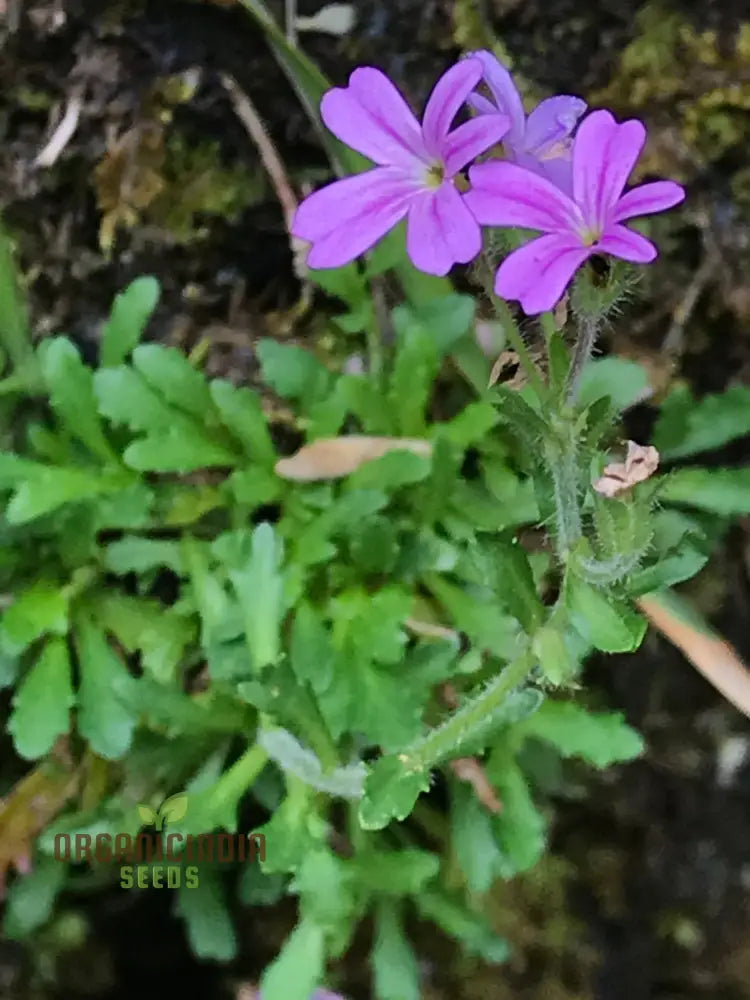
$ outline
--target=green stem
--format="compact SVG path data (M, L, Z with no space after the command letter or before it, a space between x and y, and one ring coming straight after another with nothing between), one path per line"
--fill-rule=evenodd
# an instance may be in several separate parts
M570 553L582 536L582 526L579 500L577 450L573 426L569 419L563 418L557 426L558 435L547 444L547 463L553 479L554 497L558 547L562 562L566 561Z
M381 382L384 362L383 341L381 331L377 320L374 318L367 328L368 366L368 373L371 380L378 389L381 387Z
M461 748L474 737L503 703L507 697L529 674L535 661L529 648L509 665L485 687L481 693L467 703L441 725L399 753L398 757L406 770L427 771L445 759L459 756Z
M586 364L591 356L599 328L599 323L598 319L584 315L581 319L579 335L575 347L570 369L568 373L565 394L566 401L570 405L575 403L580 386L581 377Z
M218 780L215 787L214 795L218 798L228 802L237 801L246 790L253 785L259 776L269 759L265 750L258 744L253 744L245 752Z

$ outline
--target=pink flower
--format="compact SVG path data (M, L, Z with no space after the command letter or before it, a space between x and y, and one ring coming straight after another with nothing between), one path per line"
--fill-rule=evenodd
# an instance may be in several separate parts
M507 115L510 119L510 128L502 142L509 159L546 177L570 193L572 180L570 148L572 132L587 106L582 99L567 95L556 96L542 101L527 117L524 111L521 96L509 72L490 51L482 50L472 53L472 57L481 60L483 67L483 78L492 96L493 101L479 94L471 94L467 102L482 115Z
M623 192L627 180L644 146L647 131L638 119L618 124L608 110L591 113L579 127L573 146L572 198L546 179L512 162L487 162L470 169L472 188L464 199L480 223L495 226L514 226L542 231L544 235L515 250L499 265L494 288L501 297L519 300L526 314L533 315L550 309L559 301L578 267L594 254L608 254L635 263L648 263L657 257L657 248L643 236L622 224L625 220L671 208L685 198L684 188L671 181L647 183Z
M292 234L313 243L307 260L310 268L332 268L346 264L364 252L407 216L407 251L415 266L428 273L444 276L455 262L470 262L481 251L481 231L454 183L457 174L468 162L500 140L510 124L504 115L475 118L449 131L452 121L483 73L481 61L466 58L445 72L432 91L420 126L398 90L382 72L369 66L353 71L347 88L334 88L323 97L321 112L325 124L338 138L376 163L376 168L331 184L308 197L299 207L292 226Z

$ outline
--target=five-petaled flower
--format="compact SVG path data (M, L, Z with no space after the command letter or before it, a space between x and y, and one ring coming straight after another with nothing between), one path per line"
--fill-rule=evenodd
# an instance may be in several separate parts
M468 206L481 224L520 227L540 231L545 234L520 247L503 260L496 275L495 290L500 297L519 300L526 314L533 315L551 309L559 301L578 267L589 257L604 253L635 263L648 263L657 256L657 248L645 237L622 224L628 219L665 210L684 200L683 187L669 180L647 183L622 192L645 142L646 130L640 121L632 119L619 124L607 110L592 112L578 128L572 153L572 197L547 179L508 161L494 161L476 165L470 169L471 190L465 196Z
M509 72L491 52L481 49L471 54L483 64L483 78L493 100L476 93L469 96L468 103L481 115L506 115L510 120L510 127L503 140L503 146L508 159L548 178L569 193L571 185L571 135L578 121L587 108L586 102L574 96L560 95L543 100L527 117L524 111L521 96Z
M455 178L469 162L501 140L511 123L505 115L479 116L449 131L454 118L480 80L484 69L480 60L467 57L448 70L437 83L428 100L421 127L392 81L377 69L365 67L353 71L347 88L334 88L325 95L320 108L324 123L338 138L376 163L374 169L333 183L309 196L299 207L292 226L292 234L313 243L307 260L310 268L332 268L346 264L370 248L393 227L407 216L407 251L414 265L429 274L446 275L454 263L467 263L481 251L481 230L455 185Z

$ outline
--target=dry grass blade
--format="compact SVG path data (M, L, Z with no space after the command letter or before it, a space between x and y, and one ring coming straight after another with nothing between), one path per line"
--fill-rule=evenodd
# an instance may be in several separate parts
M712 631L687 604L671 592L645 595L636 602L641 610L656 628L679 649L692 664L719 692L739 710L750 718L750 671L734 649L727 641Z
M307 272L306 261L307 243L298 239L291 234L291 230L298 203L288 178L285 167L260 118L256 109L249 97L229 75L223 74L222 83L230 98L235 112L257 149L264 167L272 183L281 206L293 256L294 269L297 276L303 280Z

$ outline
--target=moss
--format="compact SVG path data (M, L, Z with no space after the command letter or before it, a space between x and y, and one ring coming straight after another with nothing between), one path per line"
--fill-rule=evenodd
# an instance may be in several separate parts
M265 176L260 169L250 172L242 164L227 166L222 163L219 142L207 141L191 146L181 134L177 133L168 138L163 172L164 187L149 209L148 220L165 229L174 240L180 243L189 243L205 235L206 229L202 218L206 216L218 216L233 220L246 208L262 200L267 188Z
M617 71L607 88L592 96L592 103L608 104L626 111L643 110L651 120L660 117L673 128L672 142L651 145L644 163L644 169L683 175L690 172L685 163L704 166L717 161L731 151L744 149L750 137L750 23L740 25L733 39L723 45L715 30L698 31L682 14L656 3L645 7L638 17L638 34L622 53Z

